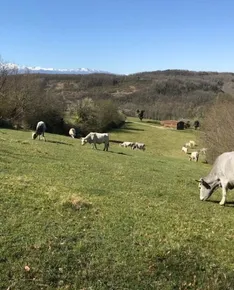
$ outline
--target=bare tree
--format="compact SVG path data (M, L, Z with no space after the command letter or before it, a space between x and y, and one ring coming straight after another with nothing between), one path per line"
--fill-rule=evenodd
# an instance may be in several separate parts
M209 162L213 162L217 156L224 152L233 151L234 137L234 118L233 114L234 108L234 100L227 100L223 99L217 101L210 109L208 114L206 115L202 129L201 140L204 146L208 148L207 156Z

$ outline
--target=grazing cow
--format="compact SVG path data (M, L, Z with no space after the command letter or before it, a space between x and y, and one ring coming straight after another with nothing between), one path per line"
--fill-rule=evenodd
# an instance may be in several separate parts
M202 178L199 179L201 180L195 180L199 182L200 194L200 200L204 201L208 199L217 188L220 187L222 188L222 198L219 204L224 205L226 201L226 195L228 190L231 189L230 190L234 188L234 151L230 152L226 152L218 156L214 163L214 164L210 172L206 177Z
M191 148L197 146L195 142L195 141L190 140L189 143Z
M183 146L181 150L183 152L187 154L188 152L188 148L184 146Z
M133 144L132 147L133 151L135 149L137 149L145 151L145 144L143 143L139 143L137 142Z
M126 147L124 148L128 147L131 147L136 143L132 142L124 142L119 145L122 147Z
M200 148L200 153L204 155L206 155L207 151L207 148L202 148L201 150Z
M104 147L103 151L108 151L109 143L109 135L108 133L104 133L91 132L86 136L87 137L81 138L81 144L84 145L87 143L92 144L92 148L95 149L93 148L97 149L96 143L97 144L99 144L104 143Z
M71 128L69 131L69 135L73 138L75 138L76 134L76 132L75 128Z
M39 141L40 139L41 135L45 142L46 140L44 134L46 130L46 126L44 122L42 121L40 121L37 123L36 130L32 135L32 139L34 140L38 137L36 136L39 136Z
M187 144L186 142L184 146L187 147L191 147L191 146L190 142L187 142Z
M196 162L198 162L199 156L199 152L198 151L194 151L194 153L193 151L189 157L189 160L192 161L192 160Z

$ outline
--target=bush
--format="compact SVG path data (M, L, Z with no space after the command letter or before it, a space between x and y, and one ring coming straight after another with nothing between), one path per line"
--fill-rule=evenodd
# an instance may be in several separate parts
M211 163L215 160L217 156L225 152L234 150L234 117L233 113L234 109L234 100L228 99L230 100L219 99L210 109L204 120L204 125L203 123L202 129L201 140L204 146L208 148L207 157L208 162Z
M70 112L71 115L76 114L76 124L80 129L81 133L84 135L92 131L103 132L107 131L113 128L119 128L124 124L125 120L125 116L119 112L117 107L112 101L108 100L103 100L95 101L90 98L86 98L82 100L79 100L74 108Z
M42 120L46 123L48 131L57 133L62 132L61 121L66 108L63 99L59 96L52 94L46 86L47 84L44 78L40 78L35 75L31 75L28 71L24 74L19 74L17 69L11 70L4 65L0 65L0 117L2 120L0 125L6 127L12 126L18 128L31 129L35 129L37 122Z
M0 118L0 129L1 127L4 128L12 129L13 127L13 126L10 120L8 119L3 119L1 116Z

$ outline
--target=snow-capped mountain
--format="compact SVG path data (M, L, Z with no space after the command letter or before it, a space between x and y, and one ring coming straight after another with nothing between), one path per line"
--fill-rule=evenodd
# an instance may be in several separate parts
M16 64L12 63L5 63L4 66L10 69L18 69L19 72L22 73L29 71L32 73L52 74L83 74L102 73L106 73L110 74L110 72L99 70L86 68L68 69L63 69L45 68L37 66L35 67L24 66L20 66Z
M93 69L86 68L68 69L57 69L51 68L33 67L19 67L19 70L22 71L28 70L33 73L38 73L55 74L83 74L100 73L108 73L110 72Z

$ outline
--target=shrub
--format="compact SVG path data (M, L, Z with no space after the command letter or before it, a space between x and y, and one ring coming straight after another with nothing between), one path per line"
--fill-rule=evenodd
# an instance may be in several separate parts
M233 113L234 109L234 100L228 99L230 100L221 99L219 98L214 105L210 108L209 112L205 117L204 122L202 128L201 140L204 146L208 148L207 158L208 162L212 163L216 158L219 155L224 152L233 151L234 145L234 117Z
M125 118L123 114L119 112L117 106L110 100L101 100L95 101L90 98L86 98L78 101L75 107L71 110L70 114L76 114L76 125L78 125L83 135L84 135L92 131L96 131L101 132L107 131L113 128L117 128L123 125Z
M46 123L48 131L57 133L62 132L61 123L66 107L62 97L52 94L46 86L47 84L44 78L40 78L36 75L31 75L28 71L24 74L19 74L17 68L9 69L0 62L0 104L1 102L0 110L1 126L7 127L11 126L19 128L34 129L38 121L42 120Z

